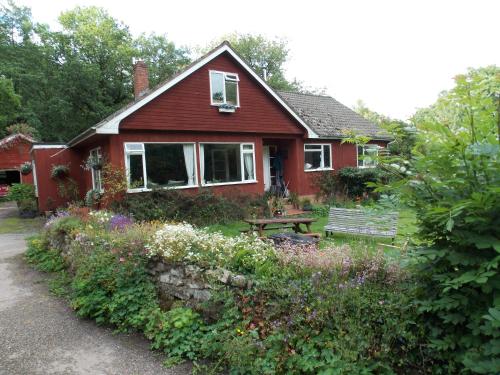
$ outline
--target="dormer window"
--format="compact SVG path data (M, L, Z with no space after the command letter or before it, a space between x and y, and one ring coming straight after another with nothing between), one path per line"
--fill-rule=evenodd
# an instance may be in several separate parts
M239 94L238 85L239 79L237 74L217 71L210 71L210 79L211 101L212 105L220 106L225 105L230 106L239 107Z

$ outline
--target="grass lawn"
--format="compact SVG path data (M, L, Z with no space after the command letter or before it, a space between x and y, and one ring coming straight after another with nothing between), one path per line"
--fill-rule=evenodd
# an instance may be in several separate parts
M379 244L391 245L391 240L386 238L377 238L365 236L355 236L344 234L338 234L325 238L324 227L327 223L329 217L312 214L306 216L318 219L310 226L313 232L321 233L321 239L320 246L334 245L339 246L344 244L348 244L352 247L367 247L375 249L380 246ZM416 229L416 221L414 212L409 209L402 209L399 216L397 236L395 240L395 246L403 246L407 239ZM247 230L250 226L242 221L236 221L225 225L219 224L207 227L209 231L218 231L228 236L236 236L240 234L242 230ZM390 247L385 247L386 252L390 254L399 251ZM267 235L278 232L282 232L284 230L278 230L274 231L266 231Z
M39 217L31 219L24 219L17 217L9 217L1 220L0 230L0 234L12 233L35 232L39 231L43 225L45 220L43 218Z

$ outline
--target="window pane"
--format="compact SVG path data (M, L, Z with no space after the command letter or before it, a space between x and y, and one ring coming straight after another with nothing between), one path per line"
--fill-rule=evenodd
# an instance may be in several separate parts
M129 155L129 170L130 174L129 187L132 188L143 188L144 186L143 166L142 155Z
M331 154L330 145L324 145L324 168L331 168Z
M242 180L241 167L240 148L240 144L203 144L204 156L204 174L203 179L207 184L214 183L234 182Z
M215 103L224 103L224 77L222 73L211 72L211 88L212 102Z
M139 143L132 143L130 144L126 144L126 150L129 151L143 151L143 144Z
M305 146L305 150L321 150L322 148L322 146L320 145L306 144Z
M306 170L313 169L317 169L321 167L321 151L307 151L305 152L305 156L304 169Z
M237 82L231 81L226 81L226 103L229 104L236 106L238 105L237 98Z
M364 166L363 161L363 146L359 146L357 147L358 157L358 166Z
M244 146L243 144L243 150L253 150L253 145L249 144L245 144Z
M145 144L146 166L146 170L148 178L148 188L172 187L188 185L188 178L184 153L184 149L182 144ZM191 164L195 156L187 155ZM192 154L193 150L191 145L190 151Z

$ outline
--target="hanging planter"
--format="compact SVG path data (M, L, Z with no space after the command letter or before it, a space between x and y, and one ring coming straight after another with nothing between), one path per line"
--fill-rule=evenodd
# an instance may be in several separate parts
M61 179L68 176L69 174L69 166L67 165L53 165L52 168L51 174L51 178L56 179Z
M83 165L81 166L86 170L91 170L89 169L97 170L101 170L103 167L104 163L103 156L91 154L85 161Z
M32 169L32 164L30 162L26 162L22 164L21 163L20 170L21 174L26 175L30 174L31 173L33 168Z

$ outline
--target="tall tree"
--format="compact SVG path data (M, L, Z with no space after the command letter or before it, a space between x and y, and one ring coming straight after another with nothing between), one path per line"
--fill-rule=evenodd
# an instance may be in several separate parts
M103 9L95 7L79 7L60 14L61 31L54 32L47 26L33 22L29 8L16 6L13 2L8 2L0 11L0 75L12 81L15 93L21 96L21 108L15 118L6 122L23 121L37 128L43 140L66 141L132 100L132 57L142 57L149 63L153 84L168 77L190 61L186 48L178 49L163 36L151 35L134 39L125 25L115 19Z
M388 148L392 154L400 156L406 159L410 159L412 149L416 141L416 128L413 123L391 118L382 114L376 112L368 108L363 101L358 100L353 109L362 116L371 121L379 125L393 136L394 140L388 144Z
M288 81L284 75L284 65L288 59L289 51L286 40L280 39L270 40L261 35L232 33L224 36L216 40L209 45L207 49L213 48L224 41L228 41L231 45L256 72L260 77L265 79L269 85L275 89L280 90L298 92L309 92L299 80Z
M4 78L0 76L0 137L3 137L5 134L5 129L8 124L14 120L20 110L21 106L21 101L19 96L15 93L13 84L11 80Z
M168 40L167 35L158 35L153 33L149 35L141 34L134 42L135 52L137 56L145 61L149 68L149 78L151 87L156 85L170 77L183 67L189 64L191 60L189 56L189 49L185 47L181 48L177 48L173 42Z

